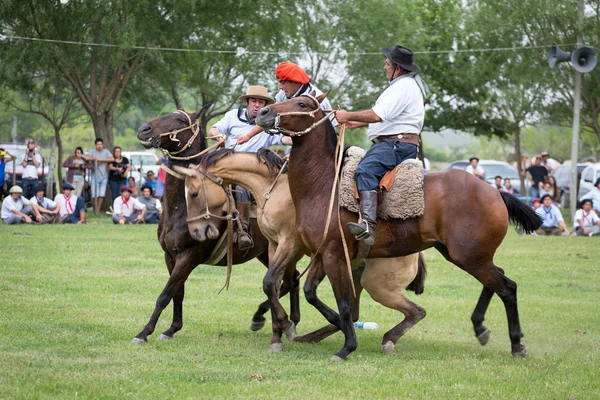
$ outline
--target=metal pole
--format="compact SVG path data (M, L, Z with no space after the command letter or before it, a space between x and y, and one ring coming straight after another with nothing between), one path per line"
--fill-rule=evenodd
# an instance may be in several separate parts
M573 120L572 129L571 169L570 172L570 208L569 210L571 218L573 219L577 209L578 195L577 190L578 186L577 171L578 158L579 138L580 107L581 95L581 91L582 73L576 71L575 75L574 90ZM584 0L580 0L578 10L578 27L577 46L582 45L582 32L584 13Z
M95 176L94 182L95 188L94 195L95 193L94 200L94 214L96 215L99 211L98 209L97 211L98 205L99 184L98 181L98 161L94 159L94 178Z
M13 158L12 163L13 163L13 167L12 172L13 170L12 181L12 185L15 186L16 184L16 160L17 159Z

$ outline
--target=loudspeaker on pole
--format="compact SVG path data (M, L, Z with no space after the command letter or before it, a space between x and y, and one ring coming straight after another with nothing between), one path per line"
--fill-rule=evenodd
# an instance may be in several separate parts
M592 71L595 67L597 63L597 58L596 54L592 48L585 46L581 46L571 53L563 50L554 44L549 48L548 57L548 63L551 68L553 68L561 62L570 61L575 70L581 73L586 73Z

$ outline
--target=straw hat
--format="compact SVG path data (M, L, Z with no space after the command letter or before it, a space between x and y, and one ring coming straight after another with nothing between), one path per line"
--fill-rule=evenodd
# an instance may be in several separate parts
M267 105L275 103L274 99L268 96L267 88L263 86L249 86L246 94L239 97L240 100L247 101L250 97L265 100Z

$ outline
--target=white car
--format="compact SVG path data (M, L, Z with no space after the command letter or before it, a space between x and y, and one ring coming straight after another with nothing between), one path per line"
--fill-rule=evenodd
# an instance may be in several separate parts
M580 198L586 194L593 189L596 182L600 177L600 163L596 163L592 164L589 164L581 173L580 183L579 188L578 198Z
M153 171L156 177L158 176L159 165L156 163L160 160L154 152L133 152L123 151L122 154L123 156L128 158L132 166L132 171L130 176L133 176L137 183L142 184L145 182L148 171Z

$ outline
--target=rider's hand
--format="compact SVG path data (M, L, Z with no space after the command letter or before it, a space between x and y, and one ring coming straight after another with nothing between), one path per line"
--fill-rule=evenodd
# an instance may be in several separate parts
M335 118L340 124L347 123L349 119L349 115L350 113L344 110L337 110L335 114Z
M237 143L235 144L242 144L247 142L251 139L247 136L249 135L242 135L237 138Z
M345 124L347 129L353 129L358 128L362 126L363 126L360 122L352 121L347 121Z

